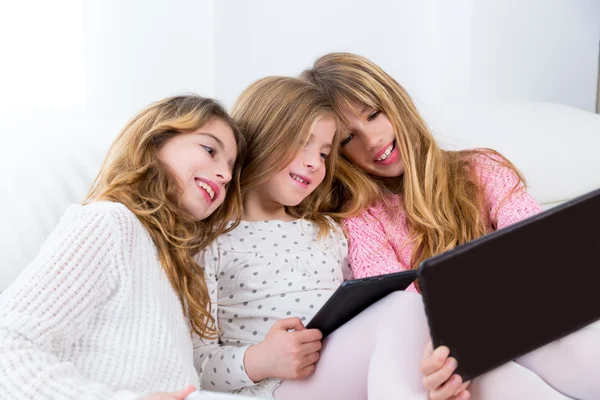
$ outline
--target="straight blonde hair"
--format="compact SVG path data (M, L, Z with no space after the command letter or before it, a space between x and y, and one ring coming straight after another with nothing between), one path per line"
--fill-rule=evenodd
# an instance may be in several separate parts
M158 250L158 254L163 268L173 288L179 297L184 313L190 319L192 331L205 338L216 338L215 319L210 313L210 300L202 269L192 258L224 232L231 217L239 214L241 209L241 195L239 186L240 162L236 161L226 197L223 204L209 217L198 222L179 204L180 190L176 179L158 157L159 149L170 139L180 134L193 132L215 119L223 121L233 130L236 141L238 160L244 155L245 141L223 107L213 100L194 95L186 95L167 98L149 105L131 119L113 143L84 203L103 200L122 203L137 216L149 233Z
M313 85L296 78L272 76L258 80L245 89L238 98L232 110L232 115L247 142L248 148L241 178L242 197L249 190L258 186L267 181L288 165L306 144L317 121L323 118L333 118L339 128L338 120L332 106L318 89ZM322 183L306 198L297 206L286 207L286 213L293 217L310 220L318 224L320 228L320 235L328 234L332 222L320 212L330 208L332 199L331 186L335 172L335 166L338 158L339 134L337 129L330 154L325 161L326 175Z
M338 115L346 124L339 105L354 106L358 105L380 110L389 118L395 132L397 145L404 164L404 172L397 187L387 187L379 177L369 175L343 157L339 163L333 191L338 198L330 203L334 206L330 211L340 218L354 217L377 202L385 203L390 190L399 195L415 249L411 263L411 268L417 268L421 261L486 234L490 228L489 214L484 201L483 191L472 168L474 157L487 157L511 169L518 176L519 181L513 190L526 183L513 164L492 149L479 149L460 151L446 151L441 149L404 88L378 66L364 57L349 53L331 53L317 59L312 68L304 71L301 77L319 87L335 108Z

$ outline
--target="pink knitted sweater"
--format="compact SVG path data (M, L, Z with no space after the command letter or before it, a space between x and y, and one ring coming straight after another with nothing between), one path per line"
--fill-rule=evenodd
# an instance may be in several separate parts
M411 243L405 215L397 195L390 194L388 200L390 207L386 207L382 202L375 204L360 215L343 221L349 235L349 261L355 278L360 278L402 271L409 268L414 249ZM503 228L542 211L538 204L524 187L510 193L518 181L518 177L512 170L485 156L476 156L473 162L473 168L483 188L491 231ZM415 291L414 285L407 290Z

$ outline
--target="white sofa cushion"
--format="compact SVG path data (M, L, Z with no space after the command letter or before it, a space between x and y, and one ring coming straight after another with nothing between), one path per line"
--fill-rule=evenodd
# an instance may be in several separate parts
M547 103L524 103L518 104L447 105L435 107L420 107L422 113L436 137L445 148L452 149L487 147L498 150L517 166L527 179L530 193L546 208L600 187L600 115L567 106Z
M102 146L93 145L84 139L55 137L42 140L23 141L18 147L11 148L11 152L0 160L0 179L7 189L0 198L0 257L2 264L0 271L0 291L4 290L36 255L44 241L56 226L61 216L70 204L83 202L92 182L99 170L106 148Z

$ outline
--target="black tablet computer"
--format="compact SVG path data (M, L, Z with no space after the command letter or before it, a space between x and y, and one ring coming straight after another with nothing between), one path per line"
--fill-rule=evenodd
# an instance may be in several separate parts
M600 189L580 197L506 228L499 230L440 255L423 261L419 268L419 281L434 347L445 345L450 348L450 354L458 360L457 372L464 380L468 380L581 328L600 319Z
M409 270L396 273L381 275L367 278L350 280L344 282L334 293L309 322L306 326L307 329L320 329L324 338L331 333L374 303L393 292L406 289L411 283L415 281L417 274L417 270Z

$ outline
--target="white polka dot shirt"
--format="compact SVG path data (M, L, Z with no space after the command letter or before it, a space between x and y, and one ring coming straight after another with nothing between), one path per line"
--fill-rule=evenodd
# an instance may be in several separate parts
M246 388L251 390L240 390L246 394L270 395L273 393L261 393L260 387L250 388L255 385L245 373L243 364L244 354L249 345L261 342L275 321L290 317L299 317L305 325L349 275L347 241L338 225L324 239L318 240L318 225L304 220L286 222L278 220L253 222L244 221L233 231L220 237L205 253L200 263L205 263L205 277L212 303L212 312L221 331L219 343L210 343L201 351L198 366L201 370L202 387L209 390L228 391ZM267 380L257 384L267 389L277 387Z

